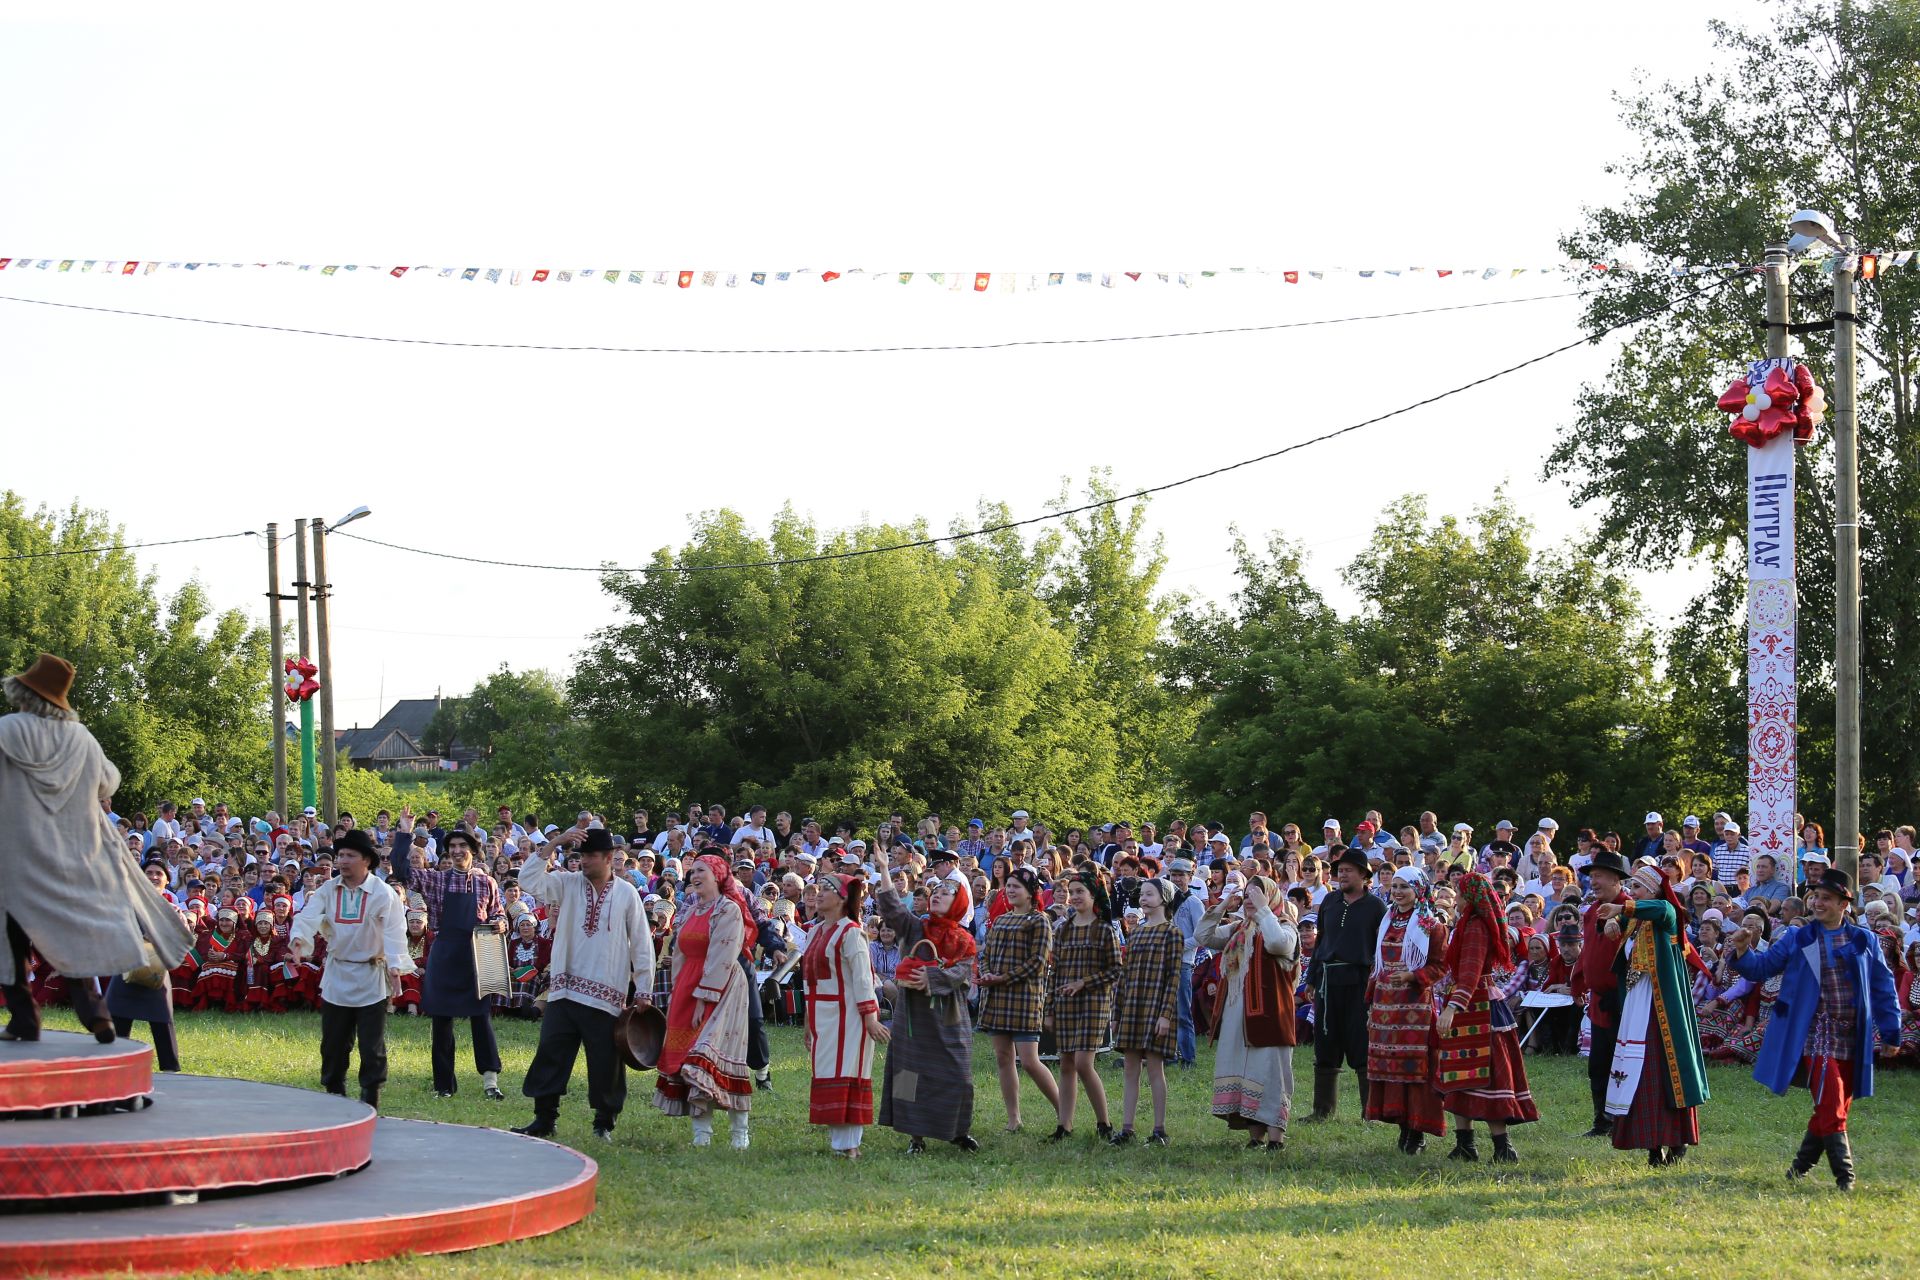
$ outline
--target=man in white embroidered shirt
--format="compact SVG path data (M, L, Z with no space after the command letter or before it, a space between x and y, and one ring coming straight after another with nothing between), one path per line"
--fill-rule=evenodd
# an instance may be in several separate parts
M359 1078L361 1100L375 1106L387 1075L385 1028L388 1000L400 993L400 976L414 972L405 936L404 905L391 887L370 872L379 863L379 853L364 830L345 831L334 846L339 876L309 891L292 927L291 952L297 960L312 954L315 935L327 938L328 952L321 982L321 1079L327 1092L344 1096L349 1055L357 1036L360 1057Z
M535 1120L513 1132L544 1138L554 1133L560 1104L581 1049L585 1049L595 1137L608 1142L626 1097L625 1067L613 1041L613 1024L635 990L634 1004L650 1004L655 956L640 894L629 881L614 874L610 831L574 828L526 859L519 876L522 890L554 908L548 994L537 1051L524 1080L523 1093L535 1102ZM548 858L563 859L577 852L581 869L578 873L554 869Z

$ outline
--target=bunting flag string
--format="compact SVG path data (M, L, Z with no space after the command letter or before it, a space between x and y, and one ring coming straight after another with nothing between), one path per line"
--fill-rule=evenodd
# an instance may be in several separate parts
M236 263L0 256L0 272L34 272L145 278L159 273L272 272L332 277L383 276L392 280L429 279L511 286L579 284L704 288L752 289L803 283L849 287L866 282L984 294L1095 286L1110 289L1147 285L1189 288L1215 281L1254 277L1277 278L1283 285L1296 286L1348 278L1365 281L1509 281L1531 276L1558 280L1588 278L1604 273L1681 277L1759 272L1760 263L1676 264L1658 268L1624 261L1564 261L1540 266L1323 268L1238 267L1212 270L1091 272L875 271L859 268L734 271L675 269L393 265L295 263L291 261ZM1920 268L1920 249L1892 249L1874 252L1810 255L1792 265L1832 274L1842 263L1868 281L1889 270Z

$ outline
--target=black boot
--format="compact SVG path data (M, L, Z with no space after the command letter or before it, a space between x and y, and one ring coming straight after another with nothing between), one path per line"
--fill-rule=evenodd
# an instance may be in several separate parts
M1613 1124L1613 1120L1602 1110L1596 1110L1591 1128L1580 1136L1584 1138L1603 1138L1611 1136Z
M1465 1162L1479 1162L1479 1155L1474 1130L1470 1128L1456 1130L1456 1145L1448 1155L1448 1159Z
M1511 1143L1509 1135L1504 1133L1492 1135L1492 1143L1493 1151L1492 1160L1496 1163L1515 1164L1519 1163L1519 1158Z
M1408 1151L1408 1147L1412 1131L1406 1124L1400 1124L1399 1129L1399 1136L1397 1142L1397 1149L1404 1154Z
M1799 1148L1791 1164L1787 1175L1790 1180L1799 1180L1804 1178L1819 1161L1824 1147L1823 1139L1809 1129L1804 1136Z
M1835 1177L1837 1188L1844 1192L1853 1191L1855 1184L1854 1168L1851 1153L1849 1135L1843 1132L1824 1136L1823 1143L1829 1166Z
M1322 1122L1332 1118L1336 1109L1340 1068L1336 1066L1324 1069L1316 1066L1314 1076L1313 1105L1311 1114L1301 1118L1304 1123Z

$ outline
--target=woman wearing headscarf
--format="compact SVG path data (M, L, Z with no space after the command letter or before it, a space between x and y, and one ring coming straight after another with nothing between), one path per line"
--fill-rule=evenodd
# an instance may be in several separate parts
M877 902L882 923L894 932L900 958L915 962L895 971L896 992L878 1122L910 1136L909 1154L925 1152L927 1139L952 1142L966 1152L978 1152L979 1144L970 1134L973 1106L971 1058L972 1030L966 999L976 951L976 940L964 924L972 908L969 893L956 881L943 880L933 888L924 920L909 911L901 894L889 885L878 890Z
M1212 1113L1234 1129L1249 1130L1248 1148L1284 1150L1293 1094L1293 1053L1297 1032L1294 1000L1300 941L1284 891L1273 880L1255 876L1244 893L1231 893L1205 914L1197 934L1199 945L1217 952L1224 981L1216 996L1212 1021L1216 1050Z
M510 1017L536 1019L541 1016L539 998L546 988L552 948L551 939L540 936L538 917L516 899L508 911L515 920L508 941L509 995L492 997L496 1009Z
M1614 963L1619 1003L1617 1039L1611 1057L1604 1111L1613 1118L1611 1143L1617 1150L1646 1150L1651 1167L1675 1164L1699 1138L1697 1107L1710 1096L1688 982L1684 911L1669 880L1654 867L1640 867L1622 885L1623 901L1595 907L1607 939L1621 941Z
M399 994L391 1002L393 1012L400 1012L419 1017L421 1010L421 990L420 981L432 944L432 934L427 930L428 914L425 907L409 907L405 914L406 945L409 956L415 967L415 973L400 976Z
M1177 1014L1184 936L1167 915L1175 892L1168 879L1143 878L1136 887L1141 919L1129 937L1116 1005L1115 1045L1124 1055L1123 1121L1120 1131L1111 1139L1113 1146L1125 1145L1133 1140L1142 1068L1146 1070L1152 1097L1154 1124L1148 1145L1167 1146L1165 1062L1177 1055Z
M1058 1142L1070 1137L1077 1099L1076 1079L1084 1087L1095 1116L1098 1136L1104 1141L1113 1138L1104 1087L1097 1069L1097 1052L1108 1042L1113 1006L1113 991L1123 969L1116 934L1111 920L1109 899L1101 875L1089 866L1068 878L1066 903L1069 913L1054 929L1048 1017L1059 1051L1059 1098L1056 1129L1047 1141Z
M1411 1156L1423 1151L1427 1135L1438 1137L1445 1133L1445 1114L1435 1084L1435 986L1445 975L1446 926L1435 916L1428 901L1424 872L1410 865L1396 871L1390 884L1390 907L1380 926L1368 988L1368 1091L1363 1117L1399 1126L1398 1150Z
M1025 1071L1057 1111L1060 1091L1052 1074L1039 1062L1038 1045L1045 1016L1045 982L1050 934L1047 918L1039 908L1040 878L1030 867L1013 867L1002 889L1007 907L990 926L979 967L978 984L983 991L979 1027L991 1037L1006 1115L1006 1131L1018 1132L1021 1127L1019 1073Z
M691 1115L695 1147L711 1145L713 1109L725 1110L729 1114L731 1147L747 1150L753 1086L745 1059L747 1050L749 983L737 960L754 941L747 903L724 858L707 853L686 864L690 898L675 927L672 992L667 1012L668 1028L659 1061L655 1105L669 1115Z
M859 876L828 873L820 877L819 924L811 931L800 966L807 993L807 1042L812 1071L809 1104L809 1123L827 1127L832 1153L850 1159L858 1159L864 1126L873 1122L872 1080L873 1045L887 1042L890 1034L879 1019L870 958L860 918L867 883Z
M217 911L213 929L203 937L199 951L200 965L196 979L195 1008L231 1011L238 1008L240 992L236 990L241 956L247 943L238 931L239 913L234 907L224 906Z
M244 991L242 1006L249 1011L268 1012L275 1010L279 966L283 963L286 943L275 934L271 913L254 915L252 935L243 956L241 977Z
M1485 1122L1491 1132L1494 1162L1519 1162L1507 1133L1508 1126L1537 1120L1511 1011L1494 990L1495 981L1511 973L1514 963L1499 894L1485 875L1475 870L1461 877L1457 886L1458 918L1445 947L1445 967L1453 985L1438 1016L1439 1042L1436 1082L1445 1110L1455 1117L1456 1145L1448 1158L1476 1162L1478 1155L1472 1124L1476 1119Z

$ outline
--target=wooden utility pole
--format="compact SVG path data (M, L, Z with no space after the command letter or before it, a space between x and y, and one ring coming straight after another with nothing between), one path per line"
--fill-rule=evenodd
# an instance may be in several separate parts
M272 725L274 772L274 811L283 823L287 818L287 759L285 733L286 709L283 630L282 625L277 524L269 523L266 528L269 587L268 593L271 646L273 701Z
M310 520L312 532L315 578L313 590L316 607L318 680L320 684L320 772L323 816L329 824L338 818L337 792L337 750L335 740L333 693L333 676L330 653L329 599L332 591L327 576L325 553L326 522L322 517Z
M1849 242L1839 256L1834 273L1834 333L1833 408L1836 475L1835 526L1836 547L1835 670L1836 715L1835 804L1832 846L1834 866L1857 879L1860 827L1861 674L1860 669L1860 616L1861 612L1856 403L1857 361L1856 272L1858 261Z

